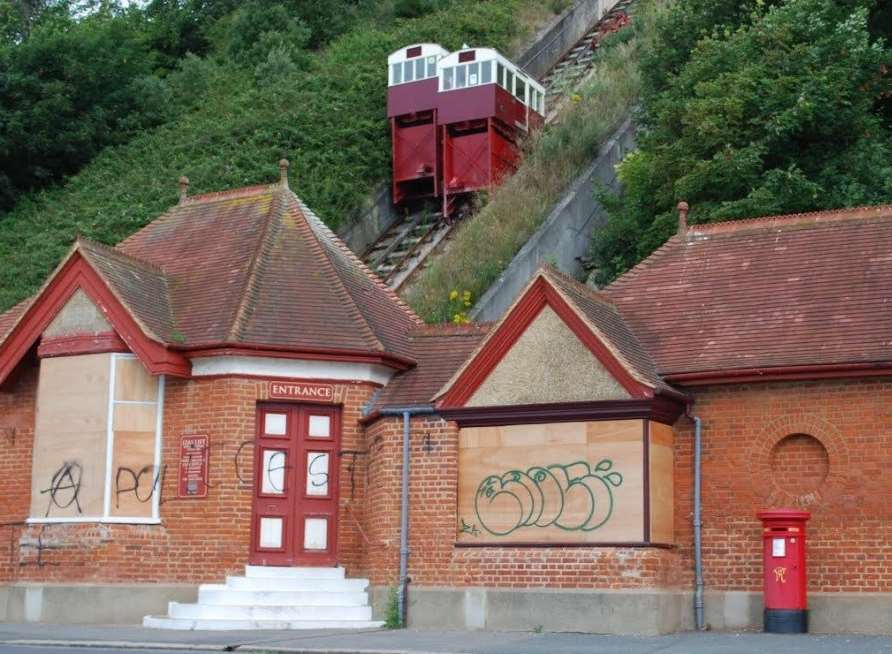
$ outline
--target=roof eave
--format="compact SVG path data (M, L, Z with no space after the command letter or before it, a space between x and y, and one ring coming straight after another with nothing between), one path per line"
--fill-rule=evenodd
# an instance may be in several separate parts
M385 366L398 371L406 371L418 363L413 359L386 352L373 352L349 349L329 348L282 348L263 344L220 342L194 345L182 344L168 344L169 348L182 353L188 359L216 356L244 356L274 358L320 360L342 362L375 364Z
M864 362L796 365L767 367L733 368L663 374L665 381L684 387L754 382L789 381L800 381L850 378L855 377L892 376L892 361L883 361L879 362Z

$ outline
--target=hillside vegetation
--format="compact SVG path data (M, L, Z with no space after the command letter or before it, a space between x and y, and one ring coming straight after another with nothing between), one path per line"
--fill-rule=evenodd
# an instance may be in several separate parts
M688 0L677 3L656 22L655 35L640 61L643 81L639 150L628 157L618 171L625 190L617 197L604 196L611 216L607 228L596 235L594 249L602 283L610 281L656 249L676 231L676 204L683 199L691 205L689 222L704 222L892 202L892 52L887 41L892 33L892 7L883 0Z
M562 108L559 122L548 127L525 143L525 157L517 173L493 192L488 202L483 197L480 211L460 225L445 252L434 259L408 291L408 300L415 310L429 322L466 320L467 305L477 300L508 266L514 256L535 232L571 183L596 155L602 143L619 125L638 101L641 85L638 63L641 50L652 31L653 22L664 4L662 0L638 0L633 11L631 25L601 42L593 71L570 97L569 103ZM455 297L464 298L457 307Z
M536 0L400 0L393 3L368 0L283 0L279 2L204 2L200 0L156 0L141 8L124 9L105 1L95 10L81 2L73 19L71 3L28 1L43 12L40 21L25 20L11 0L0 0L0 32L5 40L0 57L0 123L0 154L6 203L15 205L0 217L0 311L36 290L78 233L111 244L133 232L177 201L176 179L185 173L191 180L190 194L275 180L277 160L286 155L292 162L292 186L331 227L337 227L389 170L389 132L385 118L386 54L408 43L433 40L453 49L465 42L509 49L552 14ZM124 66L142 52L148 61ZM51 70L40 62L56 62ZM108 90L121 91L113 100Z

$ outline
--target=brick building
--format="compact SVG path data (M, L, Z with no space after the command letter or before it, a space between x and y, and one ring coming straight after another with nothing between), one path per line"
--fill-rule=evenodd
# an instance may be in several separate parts
M761 625L761 529L756 510L792 505L812 511L807 552L812 630L888 632L883 616L892 606L892 487L885 478L892 442L892 207L877 207L685 227L651 257L603 291L594 291L546 267L540 270L504 317L492 325L426 326L357 259L288 188L285 166L280 183L181 199L179 204L113 249L80 238L37 294L0 317L0 619L35 621L137 622L178 628L364 626L383 616L397 588L409 625L660 633L694 626L694 418L702 425L702 557L705 621L715 628Z

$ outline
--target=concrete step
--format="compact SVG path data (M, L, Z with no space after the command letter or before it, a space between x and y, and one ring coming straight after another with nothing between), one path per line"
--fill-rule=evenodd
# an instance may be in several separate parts
M342 567L296 567L274 566L257 566L247 565L245 568L245 576L251 578L279 578L302 579L345 579L345 569Z
M328 606L306 605L220 605L189 604L170 602L168 606L168 617L178 619L201 620L233 620L295 622L334 621L344 620L351 621L371 621L372 613L370 606Z
M198 603L205 605L225 605L242 606L246 605L263 606L304 605L313 604L319 606L365 606L369 599L364 591L324 591L314 590L300 591L236 590L223 585L203 585L199 588L198 597Z
M181 619L158 616L146 616L143 621L143 627L177 630L290 630L313 629L344 629L369 630L383 627L384 622L367 620L355 621L345 620L304 621L259 620L225 620L203 619Z
M226 587L236 590L277 591L305 591L328 592L362 592L368 587L368 579L329 579L293 578L285 576L276 578L268 577L238 577L232 576L226 578Z

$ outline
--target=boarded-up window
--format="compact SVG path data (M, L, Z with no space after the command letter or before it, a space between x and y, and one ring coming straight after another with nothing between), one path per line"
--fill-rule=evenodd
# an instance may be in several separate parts
M160 414L163 395L163 379L149 375L135 356L119 354L96 354L45 359L41 363L33 461L31 514L32 520L149 520L158 518L158 494L160 463Z
M457 541L468 544L631 543L671 542L671 429L659 429L659 459L647 467L647 429L645 420L616 420L465 428L461 429L459 440L459 493ZM650 506L667 514L653 524L658 533L651 536L648 516ZM664 453L668 438L669 452ZM648 493L648 475L651 487Z

